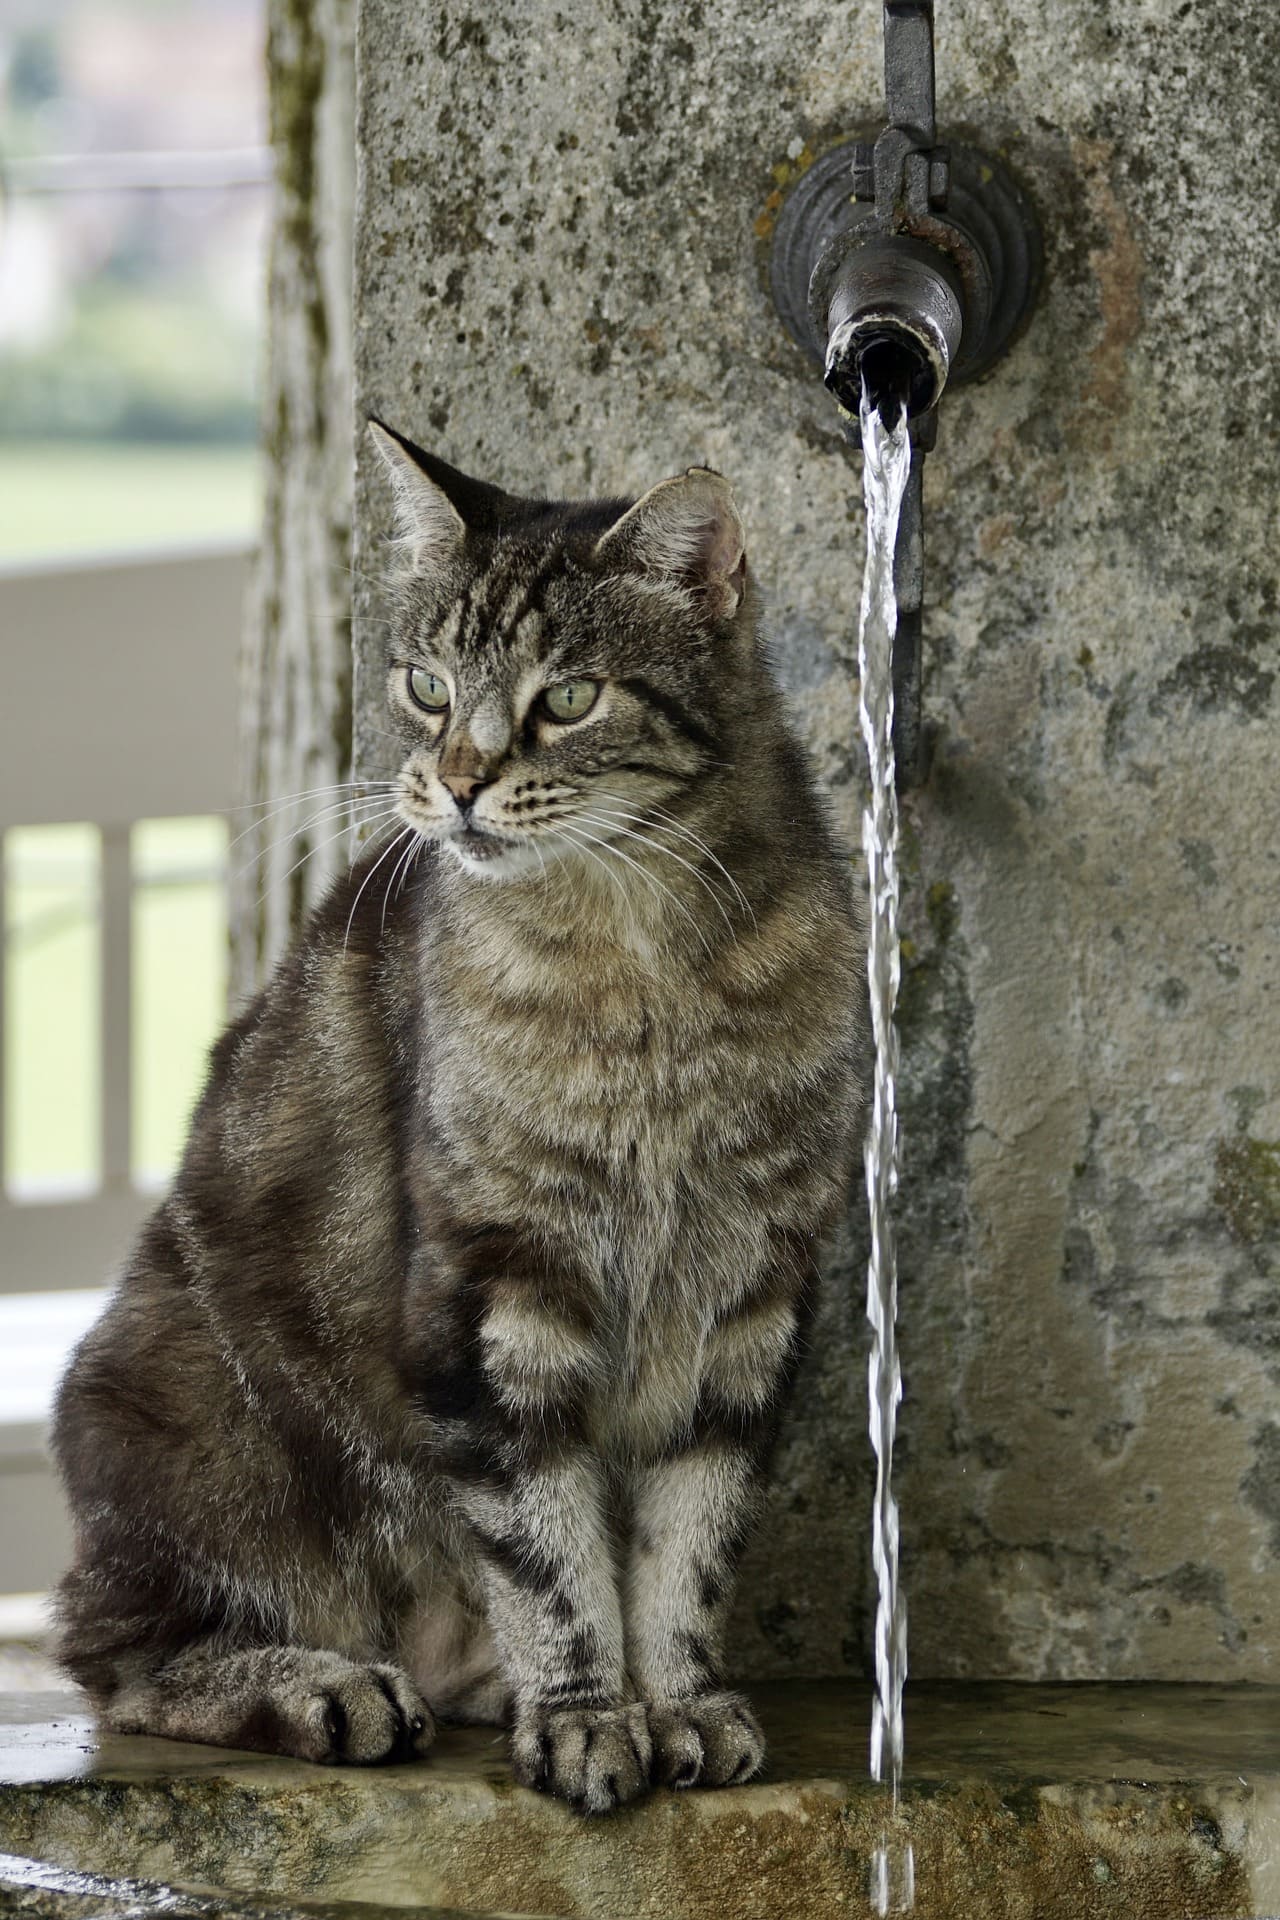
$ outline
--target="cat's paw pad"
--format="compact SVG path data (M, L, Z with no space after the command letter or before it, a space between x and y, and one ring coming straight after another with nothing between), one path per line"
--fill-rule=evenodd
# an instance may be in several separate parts
M520 1783L562 1798L582 1812L607 1813L640 1795L649 1785L652 1754L645 1709L639 1704L607 1708L532 1706L518 1713L512 1737L512 1759L515 1776Z
M331 1764L364 1764L409 1759L425 1753L435 1741L436 1729L430 1710L406 1675L394 1664L359 1665L335 1661L329 1671L309 1675L311 1683L299 1717L304 1758Z
M765 1754L764 1736L748 1703L742 1696L728 1692L714 1692L686 1701L658 1700L648 1706L648 1721L653 1750L653 1781L676 1789L737 1785L752 1779L762 1768Z

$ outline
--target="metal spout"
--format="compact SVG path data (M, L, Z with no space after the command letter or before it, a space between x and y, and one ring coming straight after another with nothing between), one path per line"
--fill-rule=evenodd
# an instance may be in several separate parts
M966 145L938 145L935 126L932 0L884 0L886 120L875 139L860 138L826 151L803 175L779 211L770 274L777 307L792 337L821 365L825 384L842 410L846 435L856 441L863 390L890 426L907 413L913 462L902 509L894 565L898 620L893 662L895 755L899 787L918 785L927 775L928 742L921 709L921 613L923 590L922 463L936 440L938 402L946 386L985 374L1026 324L1038 295L1042 252L1036 215L1001 162Z
M904 235L879 238L853 248L831 280L825 324L828 339L823 380L847 413L857 418L864 384L887 424L893 425L903 407L912 419L927 413L937 404L962 341L963 311L960 287L944 256Z

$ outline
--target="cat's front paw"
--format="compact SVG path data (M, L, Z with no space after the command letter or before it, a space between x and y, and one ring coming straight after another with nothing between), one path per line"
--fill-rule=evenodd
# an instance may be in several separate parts
M753 1778L763 1765L766 1750L763 1734L749 1704L741 1695L720 1691L683 1701L655 1700L648 1706L648 1722L653 1751L653 1782L677 1789L739 1785Z
M437 1734L433 1716L415 1687L398 1667L388 1664L367 1665L317 1656L314 1668L301 1676L303 1685L296 1700L289 1702L296 1729L292 1751L319 1763L367 1764L418 1757L428 1751Z
M649 1786L652 1752L645 1710L641 1704L606 1708L582 1707L553 1707L535 1704L518 1712L512 1738L512 1759L515 1776L520 1783L563 1798L583 1813L607 1813L637 1797Z

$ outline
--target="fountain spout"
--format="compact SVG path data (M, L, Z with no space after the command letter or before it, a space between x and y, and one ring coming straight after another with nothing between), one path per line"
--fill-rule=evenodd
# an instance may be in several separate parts
M958 279L944 256L906 236L890 234L854 246L840 264L829 293L824 382L850 417L857 419L864 384L888 426L892 426L903 406L912 420L931 412L941 394L962 341L963 307Z
M887 0L884 9L886 124L874 139L853 139L827 150L800 179L778 215L771 266L774 298L790 334L818 363L855 442L863 388L889 427L906 410L912 447L912 474L902 512L895 566L900 618L894 658L896 767L899 788L920 784L927 772L926 739L920 716L920 623L923 543L920 472L924 454L936 444L936 407L945 386L980 377L1003 354L1029 318L1039 287L1042 253L1038 224L1028 201L1001 162L963 144L938 145L934 121L933 0Z

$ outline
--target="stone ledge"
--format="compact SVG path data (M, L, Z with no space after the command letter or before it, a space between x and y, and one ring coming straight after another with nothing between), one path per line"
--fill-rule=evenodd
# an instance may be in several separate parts
M758 1689L756 1700L771 1741L771 1775L753 1787L653 1798L608 1820L588 1821L511 1783L501 1736L487 1730L449 1731L427 1762L379 1769L329 1769L165 1741L98 1737L74 1694L14 1694L0 1703L0 1851L67 1870L60 1879L14 1863L0 1871L0 1911L89 1918L108 1914L365 1916L405 1909L652 1920L805 1920L869 1914L868 1859L884 1835L885 1799L864 1777L866 1691L838 1682ZM894 1834L913 1845L920 1920L1253 1920L1280 1914L1280 1688L1039 1686L913 1687L908 1703L909 1778ZM122 1875L162 1884L110 1891Z

